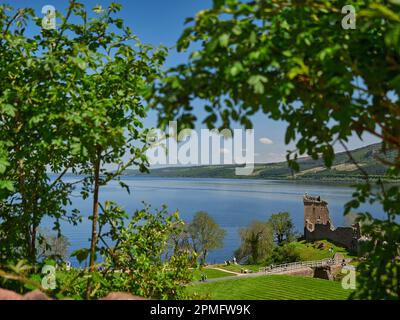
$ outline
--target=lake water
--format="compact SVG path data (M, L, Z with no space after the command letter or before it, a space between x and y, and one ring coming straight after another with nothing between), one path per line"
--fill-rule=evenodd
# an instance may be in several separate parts
M329 203L330 216L335 226L344 225L343 210L344 204L351 199L353 188L347 186L327 184L304 184L287 181L227 179L158 178L149 177L126 177L122 180L131 187L131 194L127 193L117 182L111 182L108 186L101 188L100 201L111 200L116 202L130 213L139 208L143 207L142 201L151 204L154 209L163 204L167 205L169 211L179 210L182 219L189 222L197 211L207 211L221 227L227 230L223 248L210 252L207 260L211 263L222 262L227 259L231 259L234 251L240 244L238 232L239 228L247 226L254 220L266 221L274 213L287 210L291 215L298 232L303 232L303 206L302 197L305 192L311 195L318 195ZM82 223L77 226L62 224L62 232L69 239L70 245L69 252L85 247L89 247L91 221L87 218L91 212L91 199L83 200L76 196L73 206L79 209L84 218ZM375 217L384 218L383 211L377 206L365 206ZM44 221L43 226L49 228L51 221ZM72 263L76 266L77 262L71 258Z

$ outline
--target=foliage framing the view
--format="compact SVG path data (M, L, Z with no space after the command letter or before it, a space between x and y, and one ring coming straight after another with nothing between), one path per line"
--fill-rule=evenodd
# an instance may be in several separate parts
M90 271L94 270L98 242L99 196L100 187L119 176L128 166L137 165L141 171L147 170L148 163L145 155L147 130L142 126L147 109L143 98L148 96L149 88L160 75L160 66L165 62L166 48L155 49L150 46L141 44L130 28L125 26L122 19L114 16L122 7L112 2L106 9L96 5L91 14L82 3L71 0L64 16L57 12L57 18L62 22L54 29L42 29L42 17L35 16L33 9L26 8L15 10L5 4L0 7L0 24L2 34L0 44L2 91L0 98L0 123L1 127L0 152L0 263L8 263L25 257L34 265L38 257L38 249L45 241L38 229L43 217L48 217L55 221L54 228L60 234L60 224L61 220L78 223L79 217L77 210L67 211L66 207L71 204L71 193L78 183L82 183L81 195L85 199L92 195L93 201L90 259ZM82 181L67 184L62 178L69 172L85 176ZM129 190L128 186L121 182L121 186ZM88 295L92 289L88 285ZM49 170L57 176L52 177Z
M92 14L88 13L83 4L71 0L65 17L58 14L62 24L54 30L43 30L32 36L26 36L26 29L41 26L42 18L35 17L32 9L21 9L13 13L11 7L1 6L1 22L2 30L1 53L3 90L1 98L1 160L0 166L1 182L1 216L2 220L0 236L5 239L0 242L9 248L2 247L2 256L17 256L15 250L20 246L21 257L27 256L34 262L36 253L35 242L38 227L43 216L49 216L57 220L55 227L59 230L59 219L76 219L76 211L70 218L64 208L67 204L71 204L69 195L73 186L63 182L62 177L69 171L87 176L81 195L86 198L93 192L93 225L96 225L98 193L100 186L117 177L127 166L136 165L142 170L146 170L147 161L144 155L146 130L144 130L142 121L146 114L146 107L143 103L143 98L151 85L160 75L159 69L166 55L165 49L155 50L150 46L141 44L130 28L124 26L122 19L113 17L122 7L113 3L107 8L95 7ZM101 168L106 164L113 164L117 169L110 173ZM59 176L50 180L49 170ZM97 243L94 229L92 251ZM14 254L8 251L11 246ZM32 25L32 18L37 26Z
M263 112L273 119L286 121L288 125L285 138L286 143L294 142L297 148L288 152L287 159L290 166L294 171L299 169L297 161L299 155L306 154L315 159L322 157L327 167L331 167L334 157L333 144L340 143L346 150L346 143L351 136L356 135L360 137L367 133L376 137L382 142L382 152L392 152L396 155L390 161L380 156L378 160L388 167L387 176L398 177L400 173L400 110L399 105L400 83L399 73L400 69L399 46L400 40L400 7L397 1L353 1L357 19L355 29L342 29L342 8L349 3L341 0L297 1L263 0L246 1L238 0L214 0L212 9L200 11L194 18L187 19L188 25L178 42L178 50L183 51L195 43L197 48L191 55L188 62L170 69L164 82L156 88L157 97L153 100L159 111L159 123L165 126L170 119L178 119L181 127L192 127L197 119L193 114L194 101L200 98L208 115L203 121L210 127L228 128L232 121L240 122L243 126L252 127L249 117L259 112ZM397 186L386 186L378 182L378 189L372 187L367 174L358 166L366 182L359 185L352 201L346 205L346 213L366 202L379 202L387 215L387 220L372 219L370 212L362 212L361 220L373 220L366 231L371 241L367 259L359 265L357 298L400 298L400 228L396 220L400 212L400 192Z

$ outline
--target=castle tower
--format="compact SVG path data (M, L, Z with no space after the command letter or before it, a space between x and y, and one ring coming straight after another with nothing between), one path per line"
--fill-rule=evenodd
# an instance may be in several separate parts
M311 232L314 231L315 225L318 224L328 225L333 228L330 218L329 213L328 206L327 202L323 200L319 197L314 197L310 196L306 193L303 198L304 206L304 225L307 230Z
M303 198L304 206L304 239L307 241L328 240L339 244L351 250L356 251L358 250L358 244L361 234L360 226L358 223L350 227L342 227L334 228L330 218L327 202L318 197L314 197L310 196L306 193Z

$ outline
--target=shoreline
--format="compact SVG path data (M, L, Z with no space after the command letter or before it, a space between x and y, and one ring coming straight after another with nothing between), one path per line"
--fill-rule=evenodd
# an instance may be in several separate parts
M313 184L317 185L322 183L332 185L340 185L353 186L360 183L365 181L362 179L356 179L352 178L344 179L340 178L324 179L295 179L275 177L266 178L254 177L238 177L234 178L232 177L198 176L174 176L146 174L129 174L125 175L121 175L121 178L131 178L158 179L185 180L194 179L203 180L210 179L230 181L255 181L260 182L264 181L279 182L283 182L293 184ZM400 180L390 180L382 179L382 182L388 185L400 185ZM370 179L370 183L376 183L380 178L376 178L374 179Z

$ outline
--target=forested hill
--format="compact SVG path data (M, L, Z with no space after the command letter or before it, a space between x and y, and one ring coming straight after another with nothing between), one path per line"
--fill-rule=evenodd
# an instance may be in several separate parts
M351 160L346 152L341 152L336 154L333 165L329 170L325 167L321 159L315 160L308 158L299 158L300 172L293 175L286 162L255 164L255 168L252 176L236 176L235 171L236 165L214 165L200 166L159 168L151 170L150 176L167 177L219 178L237 178L270 179L287 179L310 180L350 180L362 178L362 174L355 164ZM373 178L377 178L382 177L388 168L380 163L377 157L381 157L389 159L393 158L394 154L389 152L385 157L380 152L380 144L373 144L368 146L357 149L351 151L352 158L359 164L359 166ZM127 170L126 175L139 175L138 171L134 170Z

